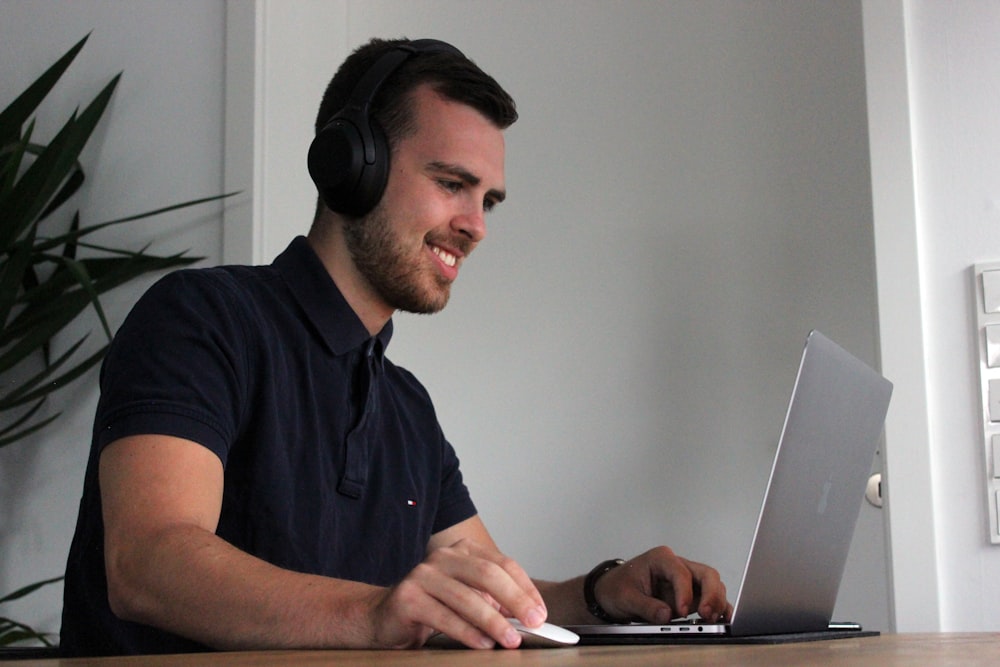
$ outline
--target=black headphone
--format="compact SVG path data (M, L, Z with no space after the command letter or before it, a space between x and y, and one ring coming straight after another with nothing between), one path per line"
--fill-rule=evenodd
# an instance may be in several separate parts
M439 52L448 52L464 57L458 49L444 42L431 39L422 39L400 44L381 56L360 79L344 107L317 133L310 146L308 154L308 170L326 206L338 213L359 217L370 211L380 200L388 179L390 158L388 144L383 130L369 114L372 100L388 77L407 60L419 54Z

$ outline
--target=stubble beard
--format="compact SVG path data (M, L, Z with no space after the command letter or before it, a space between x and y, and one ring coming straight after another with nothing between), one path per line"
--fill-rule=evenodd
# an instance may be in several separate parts
M439 312L447 305L450 294L450 282L438 274L428 276L425 268L419 263L419 259L408 256L403 245L393 233L388 216L380 204L363 218L346 222L343 228L346 246L356 267L378 295L393 309L420 314L431 314Z

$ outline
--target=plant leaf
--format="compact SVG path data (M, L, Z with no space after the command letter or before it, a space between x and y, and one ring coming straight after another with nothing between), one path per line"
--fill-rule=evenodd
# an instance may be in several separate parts
M36 220L75 166L79 155L101 117L120 78L120 73L99 93L78 118L74 114L19 179L10 193L0 199L0 218L5 222L0 231L0 248L5 248Z
M44 398L37 401L34 405L14 422L0 430L0 436L4 436L9 433L16 430L29 421L40 409L46 400Z
M99 223L74 231L69 232L38 243L38 249L42 251L49 251L59 246L83 237L104 228L111 226L139 220L190 207L223 199L237 195L239 191L199 198L132 215L125 217Z
M29 427L17 432L12 435L0 438L0 448L4 447L18 441L31 434L40 430L50 423L56 420L62 413L56 413L48 418Z
M3 260L0 269L0 325L6 326L7 321L18 298L18 287L23 284L25 273L31 265L32 257L32 250L31 243L33 239L29 238L16 244L10 252L7 259Z
M48 639L51 634L38 632L26 624L20 623L7 618L0 617L0 646L11 646L15 644L30 641L36 641L41 643L47 647L54 647L54 644Z
M53 646L48 638L51 634L39 632L27 625L5 617L0 617L0 645L10 645L14 643L30 640L38 641L47 646ZM23 597L43 587L63 580L63 576L59 576L31 584L0 598L0 605Z
M84 374L91 368L101 362L107 351L109 345L106 345L83 361L74 366L67 372L46 383L39 389L19 397L13 397L14 403L0 407L1 411L39 399L43 399L49 394L63 387ZM53 371L56 367L55 363L46 370ZM51 371L46 374L51 375Z
M73 46L0 113L0 144L6 144L15 140L20 134L20 130L23 125L52 89L75 58L89 38L89 34Z
M0 357L0 374L12 368L35 351L45 346L52 337L72 321L90 302L85 292L77 290L39 308L43 312L31 318L28 326L22 326L15 336L8 336L24 314L15 319L13 324L3 332L3 337L13 343Z
M18 175L25 154L29 151L30 139L34 130L34 121L32 120L27 127L23 138L14 137L12 141L0 143L0 158L4 158L0 165L0 196L6 197L12 189Z
M80 289L68 289L72 284L69 276L60 273L54 275L45 283L25 294L23 301L28 305L0 333L0 348L30 337L35 343L29 347L27 343L17 348L22 356L29 354L86 308L91 302L87 291ZM177 255L162 257L143 254L135 254L117 258L105 258L94 260L81 260L88 268L93 267L99 269L99 278L92 283L98 294L102 294L143 274L188 265L201 259ZM0 373L16 364L14 347L0 355ZM53 286L48 284L53 281L57 281Z
M74 194L76 193L85 181L85 174L77 162L73 169L63 185L58 191L47 207L38 217L39 221L46 219L49 215L60 207Z
M89 296L91 304L94 308L102 325L108 340L112 339L112 332L99 298L98 292L87 271L85 264L69 257L63 257L62 261L69 271L76 279L78 283Z
M84 343L89 336L88 334L78 340L65 352L61 356L32 377L25 380L5 395L0 398L0 412L13 409L47 394L56 389L61 377L47 383L35 396L32 392L40 383L44 382L62 367ZM66 374L73 374L75 367ZM102 348L95 357L103 353Z
M19 589L0 598L0 604L6 603L23 597L43 587L63 580L64 576L59 576L48 579L39 581Z

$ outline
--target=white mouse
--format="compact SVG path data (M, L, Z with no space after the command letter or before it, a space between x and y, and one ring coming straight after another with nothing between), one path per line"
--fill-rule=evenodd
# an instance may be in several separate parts
M579 642L580 637L572 631L550 623L544 623L536 628L529 628L525 626L516 619L507 619L522 636L522 647L527 648L550 647L561 647L574 645Z

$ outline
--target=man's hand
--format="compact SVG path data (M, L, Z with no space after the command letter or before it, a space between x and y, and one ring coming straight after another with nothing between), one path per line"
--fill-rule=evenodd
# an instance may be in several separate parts
M643 620L654 623L665 623L675 618L684 617L696 612L708 621L728 620L732 613L732 605L727 601L726 590L717 571L709 566L679 557L669 547L657 547L609 571L599 579L595 587L595 595L602 608L614 618Z
M420 647L434 632L440 632L472 648L492 648L497 644L507 648L516 648L521 642L520 635L505 618L513 616L529 627L536 627L546 620L547 613L542 597L529 577L516 562L500 553L488 538L485 544L469 539L462 539L452 545L435 549L399 584L382 592L375 601L373 617L373 645L391 648Z

